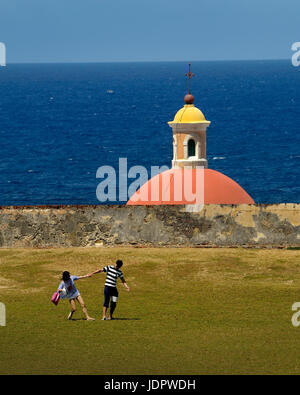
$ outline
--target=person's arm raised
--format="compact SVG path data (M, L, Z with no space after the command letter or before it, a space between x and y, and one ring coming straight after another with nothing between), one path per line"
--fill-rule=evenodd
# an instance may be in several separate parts
M91 277L91 274L88 274L83 276L79 276L78 275L77 280L79 280Z
M104 272L104 269L100 269L96 271L89 274L88 276L91 277L91 276L99 273Z

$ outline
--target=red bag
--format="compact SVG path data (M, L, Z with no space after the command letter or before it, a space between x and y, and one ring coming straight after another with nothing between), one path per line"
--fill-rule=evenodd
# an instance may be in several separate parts
M60 297L59 293L57 292L56 292L52 295L51 302L52 302L56 305L58 304Z

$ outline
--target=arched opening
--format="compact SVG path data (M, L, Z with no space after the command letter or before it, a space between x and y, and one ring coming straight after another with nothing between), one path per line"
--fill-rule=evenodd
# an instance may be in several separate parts
M191 138L188 142L188 157L194 157L195 155L195 141L192 139Z

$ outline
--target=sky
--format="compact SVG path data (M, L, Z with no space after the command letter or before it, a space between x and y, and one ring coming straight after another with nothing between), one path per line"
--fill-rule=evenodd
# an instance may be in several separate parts
M8 63L41 62L99 62L217 60L279 59L291 57L291 45L300 39L299 23L300 19L300 0L295 0L0 0L0 41L6 45Z

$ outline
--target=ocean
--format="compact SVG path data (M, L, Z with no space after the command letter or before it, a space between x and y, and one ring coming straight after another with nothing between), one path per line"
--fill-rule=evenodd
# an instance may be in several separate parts
M167 123L184 104L183 99L187 91L187 62L163 62L159 63L15 64L0 67L0 205L97 204L96 189L100 181L96 176L97 168L107 165L118 169L119 157L128 159L128 167L136 165L145 166L150 173L151 166L171 166L172 154L172 132ZM207 135L207 157L209 167L225 174L240 184L257 203L300 202L300 68L294 68L289 60L272 61L193 62L191 91L195 98L195 104L211 122Z

